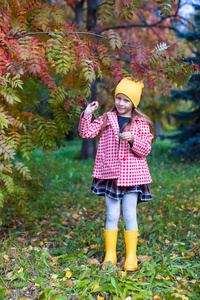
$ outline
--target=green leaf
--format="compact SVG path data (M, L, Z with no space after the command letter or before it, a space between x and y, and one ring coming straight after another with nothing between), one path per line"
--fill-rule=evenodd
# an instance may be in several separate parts
M6 291L6 289L2 287L0 287L0 300L4 300L6 298L4 298Z
M34 279L34 281L36 284L40 284L44 282L45 280L45 278L40 277L36 277L38 278Z

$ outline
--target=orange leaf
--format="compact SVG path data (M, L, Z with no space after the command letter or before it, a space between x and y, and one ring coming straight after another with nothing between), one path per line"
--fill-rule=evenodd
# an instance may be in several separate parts
M101 286L97 285L94 285L92 288L93 291L99 288Z
M72 287L73 283L73 281L69 280L67 280L66 285L68 287Z

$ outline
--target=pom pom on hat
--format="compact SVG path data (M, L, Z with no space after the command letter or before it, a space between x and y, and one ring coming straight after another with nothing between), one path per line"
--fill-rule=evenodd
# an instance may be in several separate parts
M144 87L144 84L140 82L136 82L130 78L123 78L119 83L116 88L115 91L115 98L117 94L123 94L128 97L131 101L135 108L137 108L138 104L139 104L142 92L142 88Z

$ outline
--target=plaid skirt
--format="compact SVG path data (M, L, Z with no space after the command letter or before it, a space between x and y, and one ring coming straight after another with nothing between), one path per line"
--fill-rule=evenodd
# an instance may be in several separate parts
M117 180L115 179L102 179L94 178L93 181L91 188L91 192L101 196L106 195L116 200L122 200L124 196L125 193L130 193L137 192L138 194L138 203L146 201L151 201L152 197L151 193L147 184L134 186L117 186Z

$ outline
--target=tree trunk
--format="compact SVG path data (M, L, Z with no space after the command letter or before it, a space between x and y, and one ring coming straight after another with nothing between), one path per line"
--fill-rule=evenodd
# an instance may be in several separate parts
M87 159L91 158L94 159L96 155L96 139L94 138L92 139L83 139L82 143L82 147L80 157L80 159ZM91 96L88 100L88 102L96 101L97 90L96 81L94 81L91 87Z
M98 1L96 0L87 0L87 6L88 4L87 13L87 30L95 29L97 19L96 14L97 9L98 5Z
M75 15L76 23L80 26L84 25L83 24L83 8L84 0L82 0L80 1L75 3L75 7L74 12L75 10Z
M156 123L155 121L155 127L157 135L158 136L163 136L162 127L161 121L157 121Z
M97 8L99 4L102 1L98 0L87 0L87 28L88 30L95 29L97 18L96 14ZM87 159L91 158L94 159L96 155L96 139L94 138L92 139L83 139L82 143L82 147L81 152L80 159ZM91 101L96 101L96 97L97 91L96 81L94 81L91 87L91 96L88 100L89 103L93 102Z

